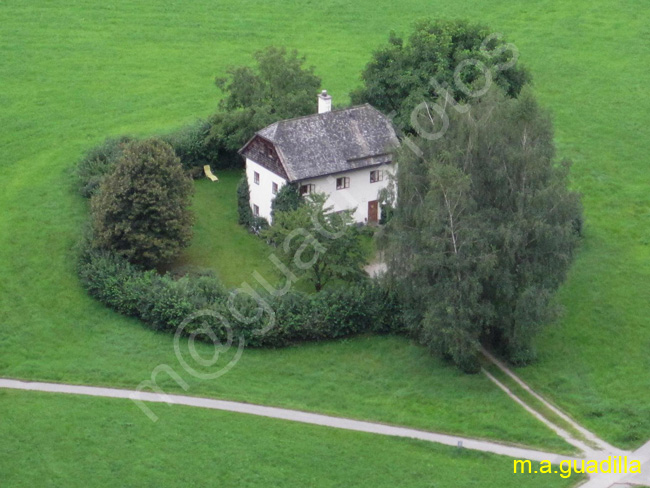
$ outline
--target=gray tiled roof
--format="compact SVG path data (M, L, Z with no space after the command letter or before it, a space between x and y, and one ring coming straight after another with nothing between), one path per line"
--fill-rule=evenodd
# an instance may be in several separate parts
M368 104L362 106L276 122L256 134L272 142L291 182L390 162L392 158L390 152L398 143L395 132L388 118Z

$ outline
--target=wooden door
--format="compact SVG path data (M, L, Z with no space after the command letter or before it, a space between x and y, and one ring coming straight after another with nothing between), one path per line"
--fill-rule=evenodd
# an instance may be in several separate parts
M368 223L377 223L378 221L378 200L373 200L375 201L369 201L368 204Z

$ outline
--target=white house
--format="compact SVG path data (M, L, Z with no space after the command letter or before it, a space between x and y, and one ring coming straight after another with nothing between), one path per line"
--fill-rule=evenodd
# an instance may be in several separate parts
M392 152L399 144L390 120L369 104L336 111L331 111L331 97L324 90L318 97L318 114L276 122L256 133L239 152L246 160L246 172L250 189L250 203L254 214L271 220L271 204L280 188L287 183L297 184L302 195L316 192L328 194L327 206L332 206L334 211L355 209L354 218L359 223L375 223L381 218L377 193L388 185L388 173L393 173Z

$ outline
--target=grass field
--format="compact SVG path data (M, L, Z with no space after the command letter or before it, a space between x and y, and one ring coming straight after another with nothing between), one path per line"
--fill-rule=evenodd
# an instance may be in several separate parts
M445 2L439 0L294 2L289 0L163 2L6 0L0 3L0 121L3 128L0 138L0 375L32 379L132 386L147 378L155 366L176 361L169 337L146 331L138 324L103 309L84 294L74 274L74 249L86 214L85 204L72 190L70 168L85 150L110 135L163 133L213 111L219 97L211 81L229 65L249 62L252 51L270 44L297 47L310 58L336 102L345 102L372 50L385 40L391 28L404 33L413 21L424 16L478 19L507 34L535 76L535 88L543 104L554 111L560 155L574 159L573 185L585 194L586 234L579 258L558 298L567 313L540 337L540 362L517 373L610 442L630 448L650 438L650 302L647 289L650 281L650 200L647 158L650 148L650 99L646 92L650 50L649 4L643 0L614 3L603 0L519 2L497 0ZM555 442L481 377L463 377L404 341L386 338L363 339L277 351L249 351L235 369L216 383L192 385L191 394L205 394L404 423L436 429L546 445ZM260 264L242 261L223 263L246 272ZM201 422L200 414L188 414L189 421ZM38 437L23 442L35 449Z
M559 475L513 475L512 459L418 442L297 424L256 417L182 407L171 407L165 419L154 425L142 414L134 414L126 401L17 392L0 392L0 414L4 420L0 425L0 470L3 486L20 487L115 487L171 487L228 486L265 488L270 486L295 487L394 487L399 479L399 487L427 487L444 488L496 486L506 488L566 488L581 478L562 479ZM24 452L25 445L38 446L28 456Z

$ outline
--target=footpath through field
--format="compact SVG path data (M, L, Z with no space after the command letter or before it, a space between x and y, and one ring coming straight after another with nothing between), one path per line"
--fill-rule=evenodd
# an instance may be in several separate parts
M505 445L494 442L436 433L396 426L311 413L301 411L237 402L170 394L163 394L120 389L64 384L20 381L9 379L0 379L0 388L112 398L128 399L150 403L164 403L240 413L354 431L391 436L417 439L466 449L482 451L517 458L539 461L545 460L558 461L567 457L558 454Z
M631 460L637 460L641 462L641 473L632 475L611 473L607 474L600 473L590 475L589 479L579 488L624 488L636 486L650 486L650 441L645 445L635 452L618 449L601 439L578 423L564 412L537 393L502 362L483 348L483 354L489 363L493 365L510 381L518 388L535 401L537 405L532 405L531 401L523 398L485 369L483 373L512 399L536 418L554 431L561 437L581 451L580 458L590 460L602 461L615 456L626 456Z
M474 439L396 426L317 414L294 410L236 402L180 395L153 393L130 390L78 385L23 381L0 378L0 388L109 398L130 399L142 406L151 403L164 403L240 413L347 430L390 436L416 439L451 446L501 455L519 459L529 459L535 461L547 460L555 464L567 459L572 461L579 459L565 456L559 454L506 445L479 439ZM634 453L618 450L614 451L616 455L627 455L642 461L642 476L633 477L617 475L598 475L589 479L583 488L602 488L631 486L622 483L628 483L637 485L650 484L650 442ZM608 451L599 451L598 457L610 455ZM589 452L590 459L594 452Z

